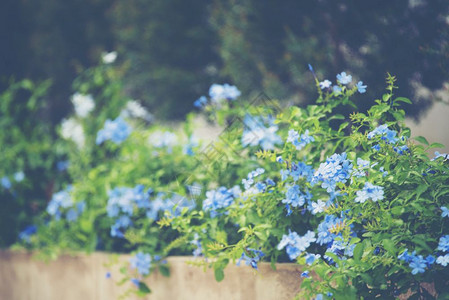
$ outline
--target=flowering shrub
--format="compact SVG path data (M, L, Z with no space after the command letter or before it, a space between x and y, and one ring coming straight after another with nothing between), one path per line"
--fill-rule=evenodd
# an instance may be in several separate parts
M435 144L429 145L424 137L417 137L412 143L410 130L403 125L404 112L400 107L401 103L412 103L408 99L394 96L394 76L387 77L387 93L365 113L355 112L348 116L335 113L337 106L356 106L352 99L359 93L364 93L367 87L361 82L351 86L352 76L343 72L337 75L337 85L333 86L330 80L316 81L320 96L315 104L305 108L291 107L278 115L273 124L280 130L275 132L284 142L270 144L269 148L257 143L258 166L241 183L241 191L237 196L224 186L207 192L201 210L194 209L166 222L190 239L195 254L208 258L200 263L214 268L216 280L224 278L223 268L232 261L238 264L243 260L256 270L258 261L267 259L273 262L294 261L304 266L301 299L319 299L394 298L411 290L416 298L432 299L435 295L425 289L420 283L428 282L433 284L438 297L448 297L447 289L449 269L449 236L445 224L448 214L447 206L449 201L447 154L437 154L436 159L429 159L426 151L443 145ZM232 234L236 227L239 234Z
M75 142L78 147L70 147L68 172L71 179L71 187L61 185L60 192L55 193L39 226L26 229L21 236L24 244L52 255L64 250L103 250L134 253L131 261L121 268L123 282L132 286L130 291L142 295L151 292L143 278L157 268L163 275L170 275L164 257L171 254L190 254L199 257L193 264L212 267L217 281L224 278L224 269L229 263L244 264L257 270L259 262L268 260L272 263L294 261L304 266L300 299L394 298L410 290L418 297L433 298L421 283L432 282L439 297L446 297L449 257L449 233L444 226L449 216L449 196L447 168L448 155L439 153L430 160L426 151L442 145L429 143L422 137L411 139L411 131L403 125L404 112L400 107L401 103L411 104L409 99L394 96L394 76L387 77L387 92L366 112L355 112L347 116L335 112L342 106L357 107L353 100L368 87L360 81L354 85L352 76L343 72L337 75L335 86L330 80L316 81L319 97L316 104L304 108L290 107L282 111L274 107L237 106L240 93L234 85L213 85L209 92L209 99L203 96L194 104L212 120L225 127L217 141L200 151L201 141L194 138L191 117L186 120L183 134L149 122L155 119L136 102L123 100L119 95L120 88L106 65L90 71L96 80L79 81L80 94L73 98L76 114L62 125L61 134L69 144ZM107 96L115 99L110 106L105 106ZM77 129L66 135L64 126ZM29 237L37 231L37 238Z

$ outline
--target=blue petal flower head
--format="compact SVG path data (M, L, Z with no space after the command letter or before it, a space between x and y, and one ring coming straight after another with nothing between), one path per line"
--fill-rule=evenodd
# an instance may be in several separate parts
M370 199L375 202L384 198L384 194L383 187L379 186L376 186L368 182L366 182L364 187L361 191L357 191L357 197L355 198L355 202L362 203L363 203L367 200Z
M245 125L241 140L242 145L243 147L250 146L256 146L260 145L263 150L274 150L275 145L282 144L282 140L280 136L275 133L278 131L278 126L274 124L274 118L268 117L263 118L259 116L252 116L247 114L243 121Z
M333 93L338 96L339 95L342 93L342 88L339 86L338 85L334 85L332 88Z
M437 151L435 151L435 157L430 160L433 161L441 157L445 158L443 159L445 160L449 159L449 154L445 153L440 153Z
M418 255L420 256L414 256L410 264L409 265L410 268L412 268L412 272L410 272L414 275L418 273L424 273L425 271L426 266L426 262L422 255Z
M318 233L317 242L321 245L331 243L337 236L336 234L332 233L331 234L331 229L335 227L337 224L341 224L345 221L344 220L343 218L339 218L333 215L326 215L324 220L318 225Z
M440 256L436 259L436 263L441 265L445 267L449 264L449 254L447 254L443 256L442 255Z
M251 254L249 256L244 252L243 251L241 257L235 265L240 266L242 260L244 260L246 265L258 270L258 262L266 255L260 250L248 248L247 247L248 254Z
M221 100L236 100L241 94L241 92L236 88L238 87L227 84L220 85L218 84L214 84L210 87L209 91L209 95L211 98L212 102L218 102Z
M362 94L366 92L366 90L367 86L362 84L364 83L361 81L359 81L356 86L356 87L358 91L358 92Z
M12 185L11 182L8 177L5 176L1 178L1 185L6 189L10 189Z
M61 191L54 194L53 195L51 201L48 203L46 211L57 220L59 220L63 211L60 209L67 209L73 206L73 201L70 194L71 186L68 186L66 189Z
M207 104L207 98L205 96L201 96L201 97L197 99L194 103L194 106L198 108L202 108L206 106Z
M440 216L445 217L449 217L449 209L447 207L443 206L441 207L442 213L442 215Z
M116 144L119 144L126 140L129 135L131 134L132 130L130 126L120 117L118 117L113 121L109 119L105 121L104 128L97 132L96 144L99 145L105 141L110 140Z
M310 276L309 275L309 271L307 270L303 272L302 271L301 277L304 278L309 278Z
M136 269L140 275L148 275L150 272L151 262L151 258L150 254L146 254L142 252L138 252L135 256L130 259L130 264L131 268Z
M317 261L321 256L320 254L316 254L308 253L305 258L306 258L306 262L308 265L312 265L316 259Z
M316 241L315 234L313 231L308 231L304 236L300 236L295 232L289 230L289 234L283 236L280 242L277 247L278 250L282 250L286 246L286 251L289 256L290 260L294 260L295 259L310 246L311 243Z
M216 217L221 213L218 211L228 207L233 203L235 198L239 196L239 191L238 186L228 190L227 188L222 186L216 190L206 191L206 198L203 202L203 211L209 211L212 218Z
M319 83L320 88L322 89L326 89L331 87L332 83L332 82L326 79L326 80L323 81Z
M30 239L32 235L34 235L37 231L37 227L34 225L29 225L31 226L27 226L19 235L19 239L25 242L30 243Z
M154 131L149 137L149 141L154 147L159 148L165 148L170 152L172 148L172 147L176 145L178 141L178 137L173 133L169 131L163 131L165 132L159 131Z
M315 298L315 300L323 300L324 298L323 294L317 294Z
M353 167L352 163L348 160L345 152L341 154L334 153L332 156L327 158L325 162L320 164L320 166L313 176L313 182L322 181L322 188L326 188L327 192L331 193L335 191L336 185L339 182L345 183L350 176Z
M324 211L326 207L326 202L322 201L323 200L319 200L316 202L311 202L311 211L313 215L324 212Z
M300 190L298 185L295 185L287 189L286 196L286 198L282 200L282 203L285 203L290 205L294 207L299 207L303 205L304 205L305 201L306 200L304 195Z
M345 73L347 72L342 72L336 76L337 80L339 83L344 85L349 84L352 80L352 76L348 74Z
M13 177L15 178L13 179L17 182L20 182L24 180L25 176L24 172L22 171L18 171L20 172L16 172Z
M445 252L449 252L449 235L445 235L440 238L439 243L437 250L440 250Z
M130 280L138 289L140 285L140 281L136 278L131 278Z
M289 175L296 181L300 178L304 178L313 185L312 182L313 178L314 170L311 166L303 162L298 162L296 163L292 162L291 166L291 170L289 171Z
M400 140L396 137L397 133L396 131L388 129L388 125L384 124L379 126L372 131L368 133L367 137L370 139L374 138L376 136L380 136L382 140L386 141L387 143L392 144L393 144Z

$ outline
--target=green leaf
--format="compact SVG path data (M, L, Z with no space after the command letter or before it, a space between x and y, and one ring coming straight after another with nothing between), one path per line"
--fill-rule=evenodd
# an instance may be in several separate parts
M214 270L214 275L217 282L219 282L223 280L224 278L224 273L223 269L219 268L218 268Z
M388 239L384 239L386 240L383 240L383 245L384 249L388 252L393 255L395 255L397 248L396 250L395 244L392 240Z
M144 282L140 281L139 284L139 292L146 294L152 293L151 292L151 290Z
M353 256L355 261L359 262L362 257L365 246L364 243L358 243L355 247L353 252Z
M412 101L407 98L403 97L398 97L393 101L396 102L403 102L408 104L412 104Z
M443 144L439 143L433 143L431 144L430 144L429 148L444 148L445 146Z
M163 276L168 277L170 276L170 271L167 265L159 265L159 271Z
M429 145L429 143L425 137L421 136L416 136L418 137L414 137L415 140L423 144L428 145Z
M349 122L346 122L342 123L339 127L338 133L339 132L344 129L349 125Z

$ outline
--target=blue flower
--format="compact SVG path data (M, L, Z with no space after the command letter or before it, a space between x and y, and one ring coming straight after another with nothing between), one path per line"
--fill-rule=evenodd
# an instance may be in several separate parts
M283 236L280 242L277 247L278 250L282 250L286 246L286 251L289 256L290 260L294 260L296 258L309 247L311 243L316 241L315 234L313 231L308 231L304 236L300 236L295 232L289 230L289 234Z
M307 194L303 194L300 190L298 185L295 185L287 189L286 196L286 198L282 200L282 203L285 203L294 207L298 207L303 206L306 200Z
M312 265L314 261L320 258L321 256L320 254L316 254L308 253L305 258L306 258L306 262L308 265Z
M338 82L341 84L345 85L350 83L352 80L352 76L348 74L345 73L347 72L343 72L339 74L338 73L336 77Z
M445 267L449 264L449 254L447 254L443 256L440 256L436 259L436 263L441 265Z
M332 89L334 94L338 96L339 95L342 93L342 88L337 85L334 85Z
M131 278L130 280L138 289L140 285L140 281L136 278Z
M201 97L197 99L194 103L194 106L198 108L202 108L207 105L207 98L205 96L201 96Z
M106 272L105 277L106 278L108 279L111 278L111 272L107 271L109 272Z
M397 133L396 131L388 129L388 125L384 124L379 126L372 131L368 133L367 137L370 139L374 138L376 136L380 136L383 141L384 139L387 143L392 144L396 143L399 139L396 137Z
M25 176L24 172L22 171L18 171L20 172L16 172L14 175L14 179L16 182L20 182L24 180Z
M420 256L415 256L413 257L411 262L409 265L410 268L412 268L412 272L410 272L414 275L418 273L424 273L425 271L426 266L426 262L422 256L423 255L418 255Z
M201 243L199 239L199 236L196 232L194 235L194 239L189 242L194 245L197 248L191 253L196 257L201 256L203 253L203 249Z
M248 248L247 249L249 255L248 255L244 252L243 251L241 257L238 261L236 265L240 266L242 260L244 260L246 265L258 270L258 262L266 255L260 250Z
M447 207L443 206L441 207L442 213L442 215L440 216L445 217L449 217L449 209Z
M307 270L303 272L302 271L301 277L304 278L309 278L310 276L309 275L309 271Z
M1 185L6 189L10 189L12 185L11 182L8 177L5 176L1 178Z
M326 80L323 81L319 83L320 88L323 89L329 88L332 84L332 82L326 79Z
M234 100L238 98L241 94L241 93L237 88L236 86L232 86L228 84L218 85L220 84L214 84L210 87L209 91L209 95L211 98L212 102L218 103L221 100Z
M315 300L323 300L324 299L323 296L324 298L323 294L317 294L315 298Z
M366 90L367 86L362 84L364 83L361 81L359 81L356 86L356 87L358 91L358 92L362 94L366 92Z
M131 268L136 269L140 275L148 275L150 271L151 263L151 258L150 254L146 254L142 252L138 252L135 256L130 259L130 264Z
M37 231L37 227L34 225L29 225L31 226L27 226L19 235L19 239L28 243L30 243L30 239L32 235L34 235Z
M331 229L336 227L339 224L343 224L344 220L343 218L337 218L336 216L330 215L326 215L324 220L318 225L318 236L317 241L320 245L327 244L333 241L337 236L336 234L332 233L331 234Z
M319 200L316 202L311 202L311 211L315 216L315 214L324 212L324 211L326 207L326 202L322 201L323 200Z
M61 191L54 194L53 195L51 201L48 203L46 211L52 216L54 216L56 220L60 219L62 212L61 208L62 209L68 209L72 207L73 205L73 201L70 194L71 188L69 185L66 189Z
M368 182L366 182L364 187L361 191L357 191L357 197L355 198L355 202L362 203L363 203L367 200L370 199L375 202L384 198L384 194L383 187L379 186L376 186Z
M445 235L440 238L439 243L437 250L440 250L445 252L449 252L449 235Z
M132 129L121 117L117 117L116 119L112 121L108 118L106 121L103 128L97 133L96 144L99 145L105 141L110 140L114 142L115 144L119 144L126 140L131 133Z
M350 161L346 159L346 154L345 152L341 154L334 154L326 159L326 162L320 164L320 166L313 176L313 182L322 181L321 188L326 188L327 192L335 192L336 184L339 182L345 183L350 176L352 169L353 165Z
M278 126L274 124L274 119L270 117L266 118L263 118L259 116L252 116L247 114L243 121L245 125L241 140L242 145L243 147L250 146L255 146L260 145L263 150L273 150L275 146L282 143L282 140L280 136L275 133L278 131Z
M206 198L203 202L203 211L209 211L212 218L217 217L220 213L219 211L230 206L234 201L235 198L239 196L241 192L238 186L228 190L227 188L222 186L216 190L206 191Z

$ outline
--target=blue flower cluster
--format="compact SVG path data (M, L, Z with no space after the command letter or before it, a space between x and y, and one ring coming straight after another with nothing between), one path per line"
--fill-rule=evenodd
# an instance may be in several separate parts
M323 81L319 82L319 85L321 89L329 89L332 86L332 92L336 95L340 95L342 92L342 87L338 85L331 86L332 82L327 79ZM341 73L336 75L337 81L338 84L343 85L347 85L351 83L352 81L352 75L350 75L345 72L341 72ZM359 81L355 86L358 92L362 94L366 92L367 85L363 85L363 81Z
M399 259L407 263L409 263L409 266L412 270L412 274L414 275L420 273L424 273L426 268L429 268L435 261L435 257L431 255L429 255L425 258L421 255L416 255L416 251L414 251L410 254L408 253L408 249L404 249L406 250L398 256Z
M302 149L308 144L314 141L315 141L314 137L309 135L309 130L306 130L303 134L299 135L299 133L291 128L288 133L287 142L291 143L295 146L297 150L301 150Z
M132 225L131 217L136 209L142 209L146 211L148 217L152 217L155 221L157 218L158 211L165 209L165 205L161 205L158 201L151 202L150 199L151 189L144 191L144 185L138 185L134 188L122 187L117 187L108 192L109 199L106 207L108 216L112 218L116 218L116 222L111 227L111 231L110 233L112 237L124 237L124 230Z
M307 189L303 192L300 191L300 187L297 185L295 185L288 188L286 194L286 198L281 201L286 204L287 211L287 215L288 215L292 214L291 207L299 207L310 201L312 199L312 195Z
M316 241L315 233L313 231L309 231L303 236L299 236L298 233L289 230L289 234L283 236L280 242L277 247L278 250L282 250L286 246L286 252L291 260L295 259L310 246L311 243Z
M248 253L247 255L243 250L241 257L238 261L236 265L240 266L242 260L244 260L246 265L258 270L258 262L266 255L260 250L249 248L246 249Z
M312 182L322 181L321 187L325 189L330 193L335 191L337 182L345 183L350 176L352 171L353 164L346 158L347 156L345 152L341 154L334 153L332 156L327 158L325 162L320 164L320 167L316 171L313 178Z
M242 183L244 186L245 190L248 190L254 182L254 178L264 173L266 171L262 168L257 168L257 169L252 171L249 173L248 174L246 179L242 179Z
M150 273L151 263L151 258L150 254L146 254L142 252L138 252L135 256L130 259L130 265L132 269L137 269L137 270L140 275L147 275Z
M105 141L110 140L116 144L119 144L126 140L132 131L131 127L120 117L118 117L113 121L109 119L105 122L103 129L99 130L97 134L96 140L96 144L99 145Z
M51 201L48 203L46 211L57 220L60 220L64 212L67 220L71 222L75 221L79 216L84 211L86 206L84 201L79 202L75 204L71 197L70 193L71 189L71 186L69 186L64 190L53 194Z
M333 228L334 229L344 224L344 219L343 217L339 218L333 215L326 215L324 220L318 225L318 236L317 241L320 245L327 244L328 244L334 241L337 237L341 236L341 234L336 234L331 232Z
M260 116L252 116L247 114L243 121L245 126L243 132L241 140L243 147L250 146L256 146L260 145L263 150L273 150L275 146L282 143L282 140L280 136L275 133L278 131L278 126L274 124L274 119L270 117L264 118Z
M212 84L209 90L209 94L212 104L220 105L223 100L227 100L232 101L237 99L241 94L241 93L236 86L230 85L226 83L222 85L218 84ZM198 108L204 108L208 103L206 96L202 96L194 102L194 106Z
M367 135L368 139L372 139L377 136L380 136L381 140L385 141L388 144L396 144L401 140L403 141L407 139L403 136L401 139L397 137L397 132L388 128L388 125L384 124L377 127ZM403 155L407 152L409 152L409 149L407 145L397 145L393 147L394 151L401 155ZM375 144L372 148L378 151L382 148L379 144Z
M286 180L288 176L291 176L295 182L296 181L300 179L298 178L304 178L313 185L313 181L314 169L310 166L303 162L300 161L296 163L292 161L290 169L287 169L281 170L281 176L282 180ZM283 161L281 157L278 157L278 162L282 163Z
M223 186L215 190L207 191L206 194L206 198L203 202L203 211L210 211L210 216L213 218L220 215L220 210L229 206L234 203L235 198L237 198L241 193L240 187L236 186L230 189L228 189Z
M363 203L367 200L370 199L375 202L384 198L384 194L383 187L379 186L376 186L368 182L366 182L363 189L361 191L357 191L357 195L354 202Z

